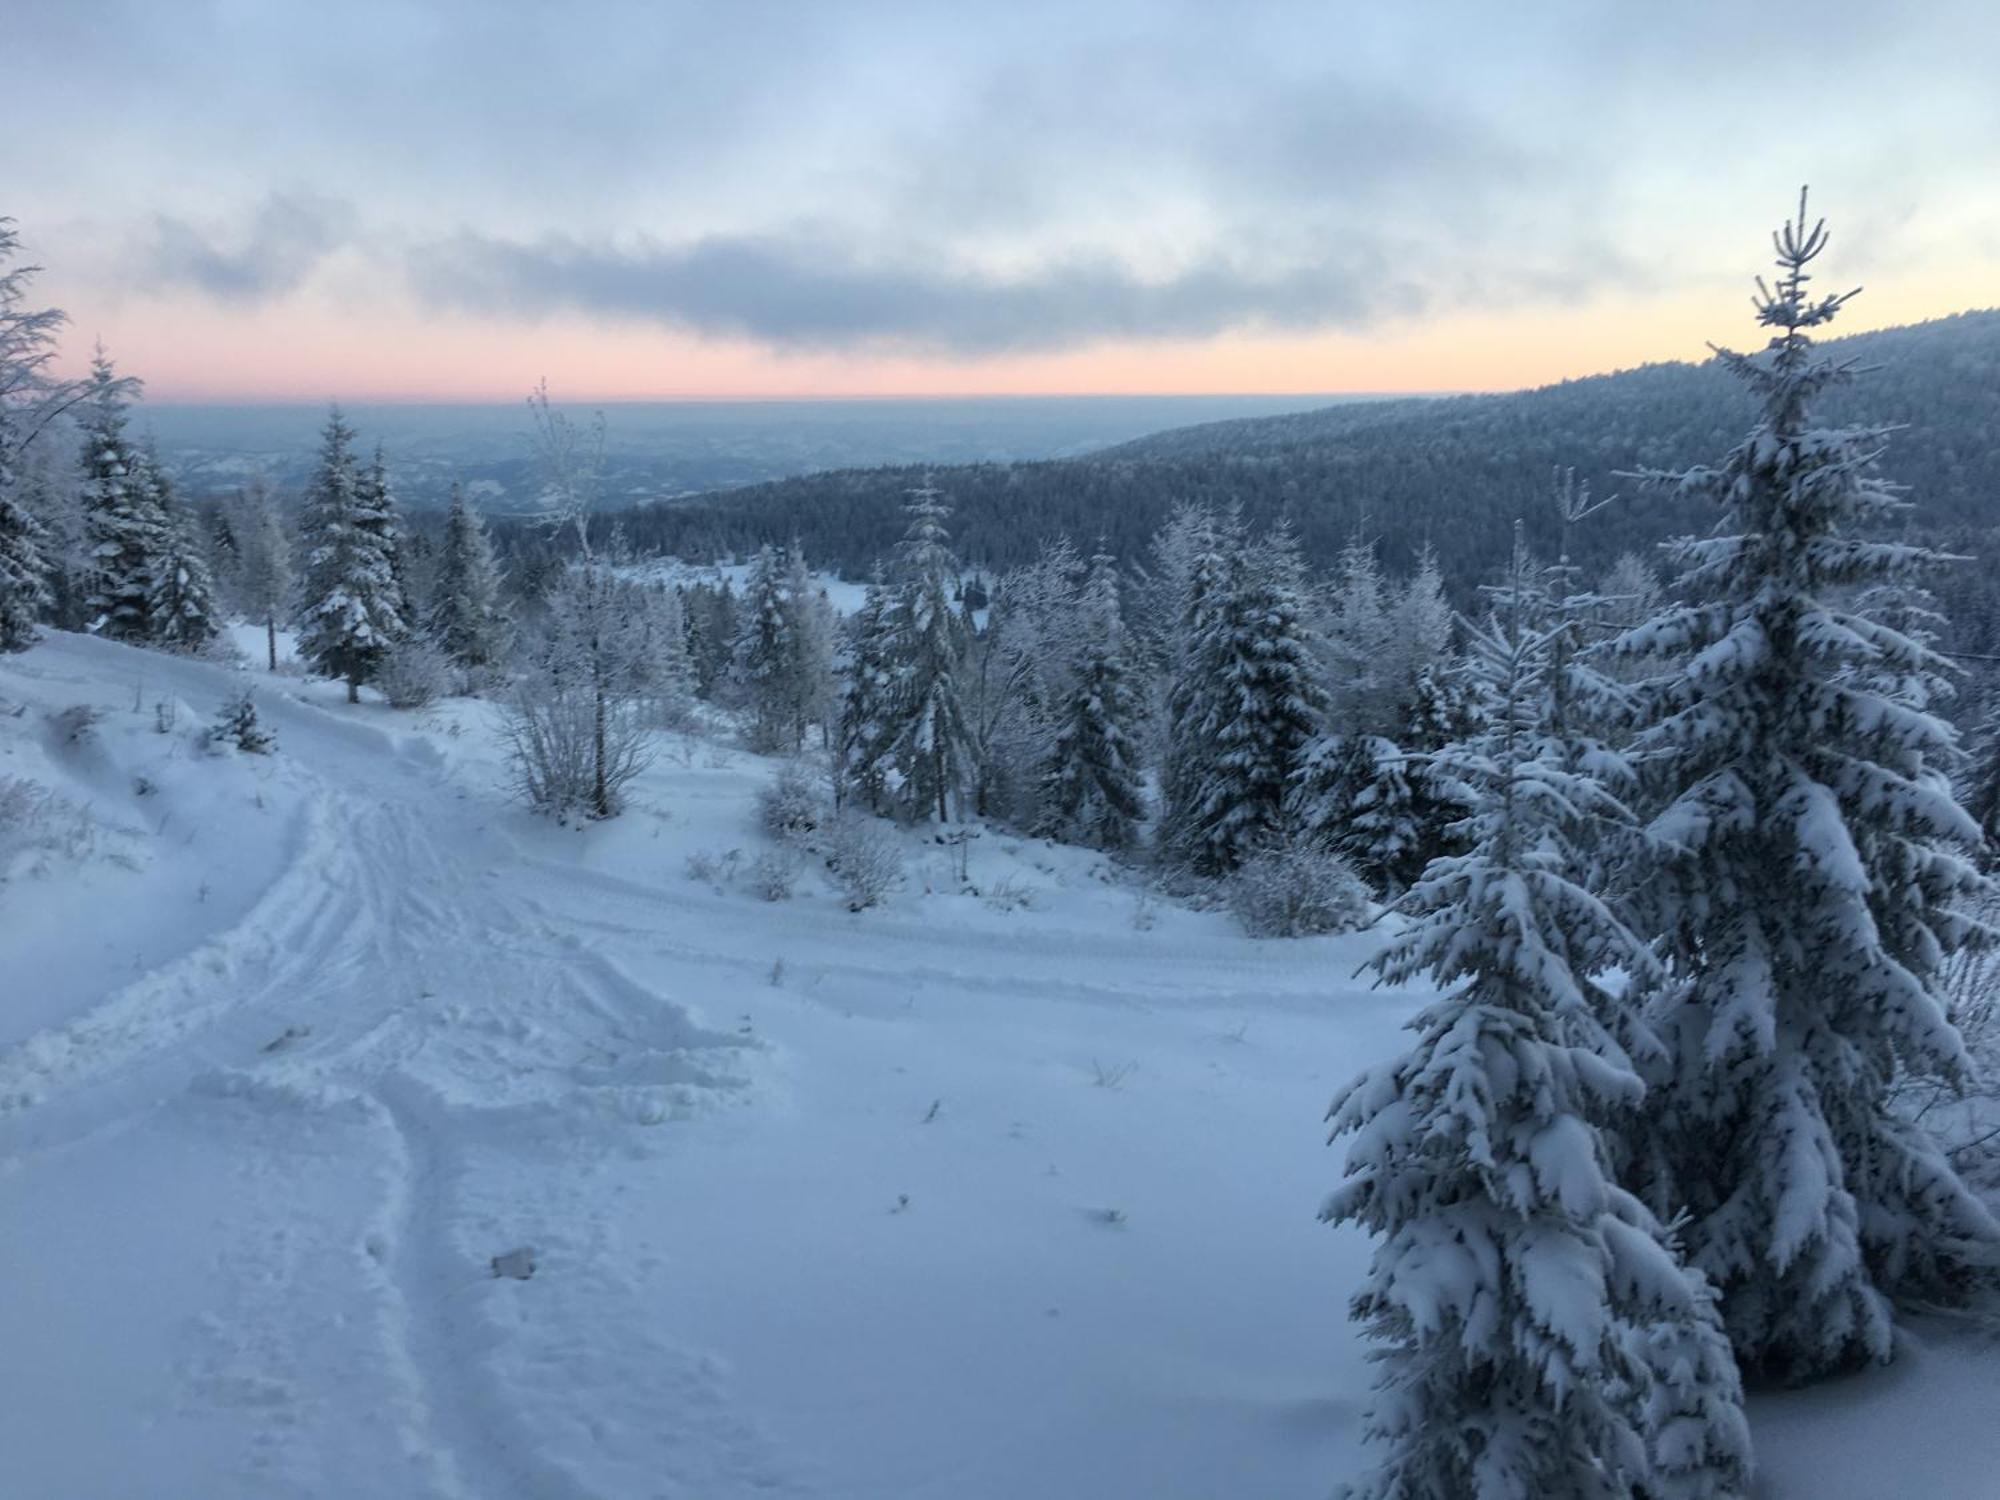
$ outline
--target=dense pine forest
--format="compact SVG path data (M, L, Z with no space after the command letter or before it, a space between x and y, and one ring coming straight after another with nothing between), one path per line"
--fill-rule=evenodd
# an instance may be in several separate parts
M1544 551L1555 543L1555 524L1540 501L1552 467L1571 467L1601 495L1628 495L1570 538L1575 560L1595 568L1711 522L1692 496L1639 495L1620 472L1692 462L1726 442L1753 416L1752 402L1719 361L1653 365L1515 394L1357 402L1297 415L1221 422L1170 431L1075 461L937 468L929 480L953 496L955 530L962 553L977 565L1000 569L1029 560L1043 541L1065 535L1134 562L1175 503L1235 509L1255 528L1287 520L1308 563L1323 567L1357 534L1376 540L1387 568L1406 573L1420 548L1432 549L1459 599L1509 548L1515 519L1525 520L1529 544ZM2000 311L1985 311L1834 340L1833 354L1873 368L1865 387L1829 393L1827 421L1877 420L1896 427L1896 476L1924 501L1909 523L1953 542L1993 528L2000 491ZM759 545L798 539L817 560L859 579L896 538L901 497L925 478L921 469L839 471L630 510L621 519L635 546L689 556L747 555Z

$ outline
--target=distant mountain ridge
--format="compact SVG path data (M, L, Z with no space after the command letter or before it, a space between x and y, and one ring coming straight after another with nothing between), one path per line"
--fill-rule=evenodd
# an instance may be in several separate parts
M994 568L1024 561L1045 537L1061 534L1135 560L1174 501L1238 507L1254 526L1289 519L1310 559L1324 561L1358 531L1376 538L1392 568L1428 544L1459 583L1484 575L1522 517L1532 542L1546 549L1555 537L1546 494L1556 465L1574 466L1601 495L1624 495L1572 539L1578 561L1594 564L1710 523L1689 501L1641 493L1619 471L1719 461L1755 417L1748 394L1713 360L1699 364L1666 362L1510 394L1384 399L1175 428L1072 460L936 468L927 472L952 499L954 536L967 559ZM1825 421L1898 424L1884 469L1911 489L1913 527L1948 536L2000 526L2000 310L1985 310L1828 341L1827 349L1873 369L1825 399ZM897 505L927 470L902 466L815 474L682 501L625 517L635 544L685 556L711 557L797 536L813 560L858 576L888 551L898 531Z

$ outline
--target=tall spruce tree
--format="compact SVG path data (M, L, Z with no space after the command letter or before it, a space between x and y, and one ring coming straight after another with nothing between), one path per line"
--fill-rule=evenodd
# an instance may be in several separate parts
M47 374L65 315L58 309L32 309L25 305L28 286L39 267L11 264L20 244L11 220L0 216L0 652L22 651L36 640L36 622L55 601L49 585L52 569L46 530L25 502L22 461L31 440L72 394Z
M36 623L54 600L48 585L49 568L44 551L45 531L16 496L5 454L0 452L0 652L24 651L37 637ZM0 448L4 448L6 438L0 434Z
M1054 837L1107 850L1130 849L1144 815L1137 722L1140 706L1123 622L1114 559L1102 553L1094 557L1079 605L1079 625L1066 700L1058 705L1057 726L1042 779L1042 832Z
M750 715L749 739L753 749L769 753L785 748L791 735L793 694L796 685L792 617L786 603L784 561L778 551L767 544L759 549L745 583L743 632L735 651L735 672Z
M1190 864L1204 874L1228 874L1255 852L1283 843L1287 835L1289 790L1320 727L1321 701L1314 670L1314 644L1303 615L1302 570L1290 532L1281 527L1256 547L1236 550L1225 572L1219 602L1191 651L1192 665L1210 676L1200 719L1188 727L1207 756L1194 783L1184 840Z
M399 641L413 632L419 618L408 574L405 537L383 445L377 442L366 468L357 467L355 485L356 525L373 536L377 547L387 563L393 583L390 595L397 619L391 634Z
M973 780L973 743L960 692L959 673L964 652L965 622L951 599L959 568L944 523L950 512L939 491L927 483L912 492L904 511L910 522L897 551L898 585L883 616L888 639L889 682L884 707L888 754L900 778L896 802L904 819L950 821L952 803Z
M1992 936L1965 915L1983 886L1968 859L1980 831L1954 800L1946 774L1957 755L1952 729L1922 708L1880 691L1880 674L1928 674L1944 666L1922 643L1842 602L1876 585L1915 577L1943 559L1919 547L1870 540L1870 531L1905 507L1875 466L1886 431L1814 428L1812 403L1852 368L1814 353L1810 332L1831 321L1853 294L1814 296L1808 269L1827 243L1823 224L1810 224L1801 213L1774 236L1780 279L1756 297L1760 323L1774 332L1764 352L1719 356L1763 405L1760 422L1719 466L1645 478L1711 500L1721 515L1715 535L1675 543L1683 600L1618 641L1625 655L1659 654L1679 665L1638 685L1648 718L1636 744L1661 774L1664 808L1651 825L1657 857L1640 887L1670 970L1655 999L1656 1023L1671 1050L1637 1169L1646 1192L1663 1212L1690 1211L1690 1256L1721 1286L1729 1331L1747 1372L1796 1381L1890 1356L1892 1298L1958 1298L2000 1265L2000 1228L1923 1129L1890 1107L1898 1074L1960 1075L1966 1056L1940 996L1939 967L1960 946Z
M824 590L816 584L800 544L795 539L787 549L783 594L789 649L786 661L788 684L785 696L786 724L789 748L795 753L803 749L809 728L816 723L824 727L830 715L833 645L837 616Z
M434 583L428 629L431 638L461 672L475 677L489 672L498 665L504 644L505 621L500 598L501 576L483 520L466 499L461 486L454 484Z
M288 608L292 587L291 540L270 485L261 476L254 478L238 497L233 527L238 549L237 584L240 604L252 621L265 626L268 668L275 673L278 665L277 638L278 621Z
M1165 702L1166 729L1161 754L1161 809L1155 838L1159 853L1175 863L1193 865L1202 858L1201 815L1203 790L1212 778L1217 751L1215 727L1229 712L1223 698L1226 668L1220 623L1226 603L1233 560L1243 543L1235 524L1223 527L1209 511L1177 512L1172 551L1163 560L1172 564L1171 576L1178 584L1178 621L1164 654L1171 667Z
M873 811L881 811L886 801L891 765L889 749L889 699L893 684L889 589L878 572L867 587L863 605L849 621L843 689L835 743L836 791L842 803L857 796Z
M364 496L352 448L354 433L335 406L324 429L319 460L306 497L302 534L304 565L300 604L300 652L320 673L346 681L349 702L359 702L359 687L370 679L394 644L406 633L390 550L392 518L385 516L378 495Z
M167 547L166 521L144 476L141 456L126 434L128 402L135 383L117 376L102 347L95 352L90 379L90 396L83 415L83 483L87 540L94 575L87 606L90 629L113 639L144 643L154 637L153 604L162 557Z
M1484 733L1439 755L1445 774L1475 793L1466 854L1437 859L1400 905L1410 921L1373 963L1383 983L1435 982L1445 994L1410 1023L1418 1039L1403 1057L1370 1070L1336 1097L1329 1113L1336 1139L1351 1135L1345 1182L1324 1204L1323 1219L1361 1224L1382 1240L1352 1311L1383 1348L1367 1436L1388 1450L1382 1462L1351 1494L1392 1500L1447 1496L1723 1499L1744 1494L1750 1453L1738 1378L1708 1282L1680 1263L1658 1220L1615 1180L1602 1126L1637 1105L1643 1086L1601 1018L1613 1002L1595 978L1612 967L1644 968L1645 948L1576 881L1575 832L1587 818L1624 816L1614 798L1549 755L1543 731L1552 634L1527 625L1519 603L1471 641L1473 669L1489 714Z
M161 544L147 604L152 642L168 649L189 652L200 651L219 634L220 623L213 582L194 514L180 502L153 452L141 453L133 479L145 489L162 522Z

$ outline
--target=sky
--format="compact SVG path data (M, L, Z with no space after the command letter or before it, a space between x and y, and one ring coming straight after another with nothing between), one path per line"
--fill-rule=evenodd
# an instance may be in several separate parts
M1122 392L1340 392L1507 389L1755 340L1747 294L1803 182L1831 225L1830 282L1868 287L1846 322L1856 330L2000 303L2000 8L1985 0L1729 3L1159 0L813 0L622 4L71 0L14 9L4 27L9 128L0 134L0 202L43 270L36 290L71 313L71 366L98 340L165 400L516 400L544 376L562 399Z

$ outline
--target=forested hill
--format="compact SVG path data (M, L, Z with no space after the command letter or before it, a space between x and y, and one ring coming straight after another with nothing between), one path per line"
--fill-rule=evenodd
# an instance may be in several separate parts
M1708 524L1706 518L1675 498L1640 494L1618 471L1719 460L1750 426L1753 405L1738 384L1715 361L1660 364L1513 394L1387 400L1175 429L1079 460L949 467L932 474L953 504L952 530L963 557L992 568L1024 561L1043 538L1061 533L1135 559L1172 503L1183 499L1240 507L1253 524L1289 517L1310 559L1324 562L1360 527L1378 539L1392 569L1427 541L1459 588L1489 570L1519 516L1542 546L1553 540L1547 492L1554 465L1574 465L1600 493L1625 497L1581 527L1572 550L1587 564ZM1984 311L1854 336L1830 345L1873 370L1825 400L1828 421L1901 423L1886 460L1887 473L1911 489L1914 523L1931 533L1960 536L2000 524L2000 311ZM703 558L797 536L813 561L859 575L889 551L901 527L896 507L924 471L905 467L829 472L633 511L623 521L637 546Z

